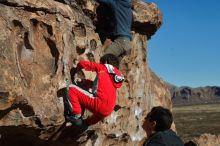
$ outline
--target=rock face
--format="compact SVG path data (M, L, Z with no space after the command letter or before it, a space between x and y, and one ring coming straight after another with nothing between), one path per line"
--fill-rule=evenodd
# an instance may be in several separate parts
M202 135L199 137L193 139L192 142L198 146L219 146L220 144L220 135L202 134L204 135Z
M160 26L162 22L162 17L158 8L152 3L147 3L140 1L134 1L134 21L132 29L133 43L131 54L122 60L120 69L126 80L121 89L118 90L118 110L113 112L109 117L91 128L90 132L83 136L77 136L77 132L72 129L72 135L67 135L61 138L54 136L64 122L62 97L59 97L58 91L65 86L65 82L71 82L70 70L80 59L84 59L98 62L102 52L102 45L101 40L97 31L101 26L105 26L105 22L98 21L96 10L99 4L92 0L59 0L55 1L51 0L0 0L0 70L1 74L0 79L0 145L49 145L65 145L79 144L84 145L136 145L145 135L141 128L142 120L148 111L154 106L161 105L171 109L171 101L169 91L165 83L156 76L151 70L148 65L147 58L147 41L155 32Z
M172 100L174 104L175 105L179 105L184 104L184 105L188 104L192 104L205 103L220 102L220 87L214 86L210 86L194 88L188 87L178 87L168 84L171 94Z

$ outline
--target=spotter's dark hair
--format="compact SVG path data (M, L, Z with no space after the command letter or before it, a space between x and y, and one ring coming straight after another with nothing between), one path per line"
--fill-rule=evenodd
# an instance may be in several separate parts
M167 130L171 128L171 125L173 121L173 117L171 112L170 111L170 110L160 106L156 106L158 107L153 107L150 112L145 118L146 119L147 119L152 122L152 121L156 121L156 124L155 131L162 131Z

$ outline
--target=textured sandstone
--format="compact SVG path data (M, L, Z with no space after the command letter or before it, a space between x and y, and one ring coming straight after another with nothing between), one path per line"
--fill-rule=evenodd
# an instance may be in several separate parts
M219 146L220 144L220 135L202 134L204 135L202 135L198 137L193 139L193 142L199 146Z
M66 82L71 82L70 69L77 64L79 59L87 59L93 61L98 61L102 53L102 44L98 35L95 31L97 3L91 0L73 1L63 0L0 0L0 70L1 74L0 79L0 133L1 137L0 142L10 145L13 138L15 143L25 139L33 145L43 145L45 140L51 137L64 122L62 97L58 97L57 93L59 89L63 88ZM162 22L162 17L160 12L154 4L134 1L134 20L132 32L133 39L131 55L127 56L122 60L121 67L121 71L126 78L126 80L122 87L118 92L118 110L114 112L102 122L92 127L90 135L80 137L71 140L71 134L62 139L66 145L79 141L84 145L133 145L141 140L145 135L141 128L142 121L143 117L153 106L160 105L171 108L171 101L169 91L164 82L157 77L151 70L148 65L147 59L147 41L155 32L160 26ZM50 143L55 146L60 141Z

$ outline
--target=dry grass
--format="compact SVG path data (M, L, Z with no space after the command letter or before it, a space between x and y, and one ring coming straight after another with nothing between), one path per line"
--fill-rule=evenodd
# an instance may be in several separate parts
M174 120L177 130L179 136L185 141L191 140L194 137L200 136L200 135L205 133L216 134L214 135L220 134L220 104L202 104L204 105L199 105L181 106L175 107L173 108Z

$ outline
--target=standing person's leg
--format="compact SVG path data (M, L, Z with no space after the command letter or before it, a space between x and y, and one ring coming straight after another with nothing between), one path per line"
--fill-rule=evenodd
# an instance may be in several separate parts
M118 57L123 57L125 55L129 54L132 47L131 42L128 38L120 37L116 39L109 45L109 46L104 49L104 54L110 54L108 53L116 55Z

